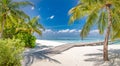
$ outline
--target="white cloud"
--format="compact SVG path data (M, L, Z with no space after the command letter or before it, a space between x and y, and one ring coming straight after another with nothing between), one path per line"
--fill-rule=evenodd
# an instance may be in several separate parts
M99 30L92 30L91 29L90 34L95 34L95 33L99 34Z
M49 17L51 18L49 19L52 19L56 16L53 15Z
M68 39L66 38L71 39L72 39L75 38L73 39L80 38L79 34L79 30L73 29L67 29L55 31L51 29L45 29L47 30L43 31L43 35L42 38L49 39Z
M78 30L78 32L81 32L81 30Z
M40 15L36 16L39 18L40 18Z
M78 32L78 30L74 29L73 29L69 31L70 33L74 32Z
M49 33L54 32L50 29L44 29L46 30L42 32L44 33Z
M67 29L63 30L59 30L58 33L78 33L82 30L70 29Z
M31 7L31 10L34 10L35 8L36 7Z
M60 33L58 34L65 33L63 34L67 33L65 34L70 33L79 33L80 30L72 29L67 29L56 31L54 31L50 29L46 29L46 30L42 32L47 33Z
M57 33L62 34L66 34L71 33L69 34L74 33L72 34L78 33L78 35L81 31L82 30L72 29L67 29L56 31L54 31L50 29L46 29L46 30L42 32L47 33ZM99 34L99 30L91 30L89 33L89 35L94 35Z
M58 33L66 33L70 31L70 29L67 29L63 30L59 30Z
M47 30L43 31L43 35L42 38L47 39L66 39L64 38L69 39L80 39L80 34L81 30L73 29L67 29L55 31L51 29L45 29ZM91 30L89 33L88 37L101 37L101 35L99 35L99 30ZM38 37L38 36L37 35L37 37Z

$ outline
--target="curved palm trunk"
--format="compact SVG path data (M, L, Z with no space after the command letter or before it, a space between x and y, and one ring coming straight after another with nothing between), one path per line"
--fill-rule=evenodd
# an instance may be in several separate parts
M6 21L6 15L5 13L1 26L1 31L0 38L4 38L3 37L4 26Z
M1 25L1 31L0 38L4 37L3 36L4 24L5 20L4 20Z
M104 46L104 47L103 50L104 48L103 53L104 61L109 61L108 56L108 43L110 32L112 21L110 10L110 6L111 5L107 6L108 16L108 25L105 37Z

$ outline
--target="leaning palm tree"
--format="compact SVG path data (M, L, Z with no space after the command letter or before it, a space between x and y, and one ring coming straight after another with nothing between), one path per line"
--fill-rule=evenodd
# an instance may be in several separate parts
M25 18L29 19L29 16L27 15L22 11L21 10L20 8L23 7L30 5L34 6L33 5L33 4L27 1L18 2L11 0L0 0L0 22L1 28L0 33L1 33L0 37L2 37L4 28L7 23L9 24L14 24L12 23L17 24L15 23L19 22L20 19L27 19ZM8 22L9 22L10 23L8 23Z
M29 21L31 22L28 22L28 24L31 34L33 34L35 32L39 34L40 36L42 34L42 30L45 30L43 26L39 23L39 16L33 18Z
M115 39L115 37L113 36L118 35L117 33L119 33L120 33L120 31L119 32L117 31L120 30L120 28L119 29L120 21L120 0L80 0L79 4L71 9L69 12L70 16L70 20L69 22L70 24L74 22L74 21L79 19L83 17L87 17L86 23L85 24L82 30L80 35L81 35L82 38L84 38L88 35L90 30L93 25L97 25L99 30L100 35L101 34L104 34L104 30L106 32L105 36L103 52L104 61L109 61L108 56L108 42L109 38L111 38ZM120 39L120 36L119 37Z
M16 32L20 31L24 31L29 33L32 34L35 32L40 35L42 35L42 30L45 30L43 26L39 23L39 16L35 16L37 17L34 17L27 22L23 22L23 25L17 28L16 31Z

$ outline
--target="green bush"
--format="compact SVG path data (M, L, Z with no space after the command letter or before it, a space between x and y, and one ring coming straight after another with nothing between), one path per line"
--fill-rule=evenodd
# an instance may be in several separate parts
M21 66L21 62L20 62L22 58L22 54L24 49L24 45L26 45L22 42L20 41L22 40L14 39L0 39L0 66Z
M26 32L20 32L22 33L18 33L16 36L17 39L19 39L25 43L25 47L33 48L37 45L35 43L36 37Z
M6 38L11 38L12 39L15 34L15 27L8 27L10 28L5 28L3 32L3 36L1 37Z
M3 37L3 38L7 39L6 38L8 39L9 37L10 39L14 38L19 39L25 43L25 47L34 48L35 47L35 43L36 37L26 31L21 31L15 32L15 28L13 27L11 28L7 28L4 30Z

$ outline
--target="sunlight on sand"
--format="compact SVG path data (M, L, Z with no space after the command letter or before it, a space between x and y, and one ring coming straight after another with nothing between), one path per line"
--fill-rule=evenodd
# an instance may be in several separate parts
M51 55L48 54L43 51L43 52L41 51L33 53L35 54L33 63L31 63L31 66L119 66L120 64L120 54L119 56L120 50L120 46L119 44L117 45L109 45L109 57L110 61L108 62L106 62L104 63L102 55L103 51L102 48L103 50L103 46L92 46L76 47L72 48L59 54L55 54L51 56ZM57 46L65 43L54 42L54 41L41 40L39 41L35 41L38 42L40 44L49 45L50 43L50 46ZM57 45L54 45L55 44Z

